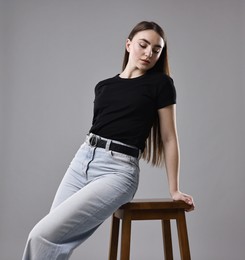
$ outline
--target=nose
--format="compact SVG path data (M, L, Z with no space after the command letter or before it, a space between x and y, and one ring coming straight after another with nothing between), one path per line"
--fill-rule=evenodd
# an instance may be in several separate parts
M148 46L150 47L146 49L145 53L146 57L147 57L151 58L153 54L153 52L150 46Z

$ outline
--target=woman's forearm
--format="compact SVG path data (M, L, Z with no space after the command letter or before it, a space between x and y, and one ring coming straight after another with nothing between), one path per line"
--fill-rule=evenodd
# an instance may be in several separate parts
M175 192L179 191L179 172L180 158L179 147L177 139L177 137L174 137L169 140L167 140L164 144L164 148L165 164L167 175L169 187L169 191L172 196Z

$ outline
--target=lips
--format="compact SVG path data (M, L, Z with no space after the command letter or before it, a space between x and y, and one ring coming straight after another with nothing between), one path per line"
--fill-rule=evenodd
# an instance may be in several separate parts
M150 64L150 61L149 60L141 59L142 62L148 64Z

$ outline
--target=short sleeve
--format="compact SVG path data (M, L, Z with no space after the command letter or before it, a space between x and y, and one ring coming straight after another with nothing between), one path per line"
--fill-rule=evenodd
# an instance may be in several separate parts
M158 86L157 95L157 109L163 108L170 105L176 104L176 88L175 90L174 82L172 78L166 75L163 76L165 77L162 77Z

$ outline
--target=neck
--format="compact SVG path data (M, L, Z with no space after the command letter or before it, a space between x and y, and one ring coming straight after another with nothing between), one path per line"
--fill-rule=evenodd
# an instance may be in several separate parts
M130 69L126 67L122 73L120 75L121 78L135 78L143 75L144 74L146 73L143 71L137 70L139 69L131 70Z

